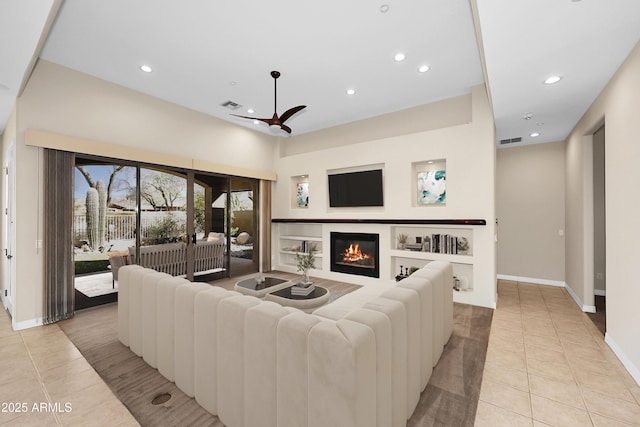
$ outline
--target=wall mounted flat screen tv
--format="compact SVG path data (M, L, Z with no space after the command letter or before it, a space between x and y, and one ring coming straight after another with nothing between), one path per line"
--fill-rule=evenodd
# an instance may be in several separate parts
M330 207L360 207L383 206L383 172L381 168L375 170L371 170L356 172L333 174L328 175L329 195Z

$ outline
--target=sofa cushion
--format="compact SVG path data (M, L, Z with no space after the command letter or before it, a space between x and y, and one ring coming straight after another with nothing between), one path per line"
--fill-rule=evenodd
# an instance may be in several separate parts
M170 381L175 381L175 365L174 361L175 335L175 323L174 319L175 305L175 292L178 286L184 285L189 283L187 279L176 277L163 279L158 282L157 297L157 326L158 330L157 345L157 360L158 370L164 377Z
M381 297L395 300L404 304L407 317L407 415L410 416L415 409L419 400L421 388L420 367L420 306L419 297L416 291L397 287L392 287L384 292Z
M244 363L245 323L245 313L252 307L260 304L260 300L254 297L242 295L224 299L219 303L218 310L217 330L218 336L218 416L225 425L244 427L244 377L245 367Z
M195 361L194 348L195 306L195 300L198 294L210 289L212 286L204 283L192 283L188 281L186 285L180 285L176 288L175 297L174 329L175 333L174 347L175 383L187 396L194 397L194 365Z
M375 335L376 355L376 418L378 427L387 427L391 425L392 415L392 351L391 324L390 320L386 314L379 311L362 308L356 308L343 318L363 324L371 328Z
M451 336L453 329L453 296L454 278L452 264L444 261L432 261L425 266L426 269L435 269L439 271L443 280L445 317L444 330L444 344L446 344Z
M434 355L433 348L434 344L433 335L433 329L434 325L433 318L433 308L432 285L429 279L411 276L399 282L398 287L415 290L420 295L420 337L421 349L420 353L421 371L421 390L425 389L431 376L432 370L437 361L433 359Z
M194 386L195 399L198 404L214 415L218 414L218 401L217 386L218 382L217 363L218 356L217 321L219 302L226 298L240 295L236 292L226 290L220 287L212 286L207 290L199 293L195 301L194 350L194 367L195 371Z
M244 378L244 423L248 426L258 425L266 427L277 427L277 421L277 333L278 324L282 318L290 314L289 310L274 302L262 301L261 303L248 309L245 315L244 358L245 373Z
M132 271L129 278L129 347L136 355L142 357L142 320L143 316L142 283L145 276L156 274L154 270L144 268Z
M147 274L143 277L141 293L143 302L142 307L142 356L146 363L157 369L157 295L158 281L172 277L168 274L155 272Z
M374 332L368 326L349 320L342 319L335 322L327 320L318 323L309 332L308 352L309 358L309 406L308 427L338 426L369 427L376 425L376 348Z
M279 427L297 427L306 425L308 421L308 339L309 331L321 320L317 317L298 311L281 318L277 328L277 407L277 423Z
M390 322L391 334L391 368L392 372L391 391L391 426L396 427L405 426L408 418L407 411L407 401L408 387L407 377L408 373L407 352L408 347L407 336L407 316L404 304L396 300L380 297L373 299L363 306L366 309L384 313Z
M129 334L129 325L130 321L129 312L129 280L132 272L137 269L141 269L142 267L135 265L128 265L120 268L119 275L118 304L118 338L121 343L129 348L130 343Z

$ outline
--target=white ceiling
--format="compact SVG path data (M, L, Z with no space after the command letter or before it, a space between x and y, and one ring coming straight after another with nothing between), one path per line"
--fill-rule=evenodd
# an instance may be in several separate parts
M309 107L286 122L298 135L471 92L470 88L484 81L470 0L366 0L307 2L296 0L240 0L224 2L205 0L64 0L41 52L37 44L55 0L0 1L0 130L3 129L33 55L130 88L247 127L269 133L267 126L255 126L252 121L231 117L231 113L261 117L273 116L273 81L268 72L278 69L283 75L278 81L278 114L301 103ZM497 129L497 139L523 136L523 143L563 140L640 38L640 0L477 0L481 35ZM541 81L555 73L564 78L554 86L545 86ZM229 99L244 106L233 112L219 105ZM392 59L397 52L406 53L406 60L398 63ZM148 63L154 71L146 75L138 67ZM426 63L432 70L422 74L416 69ZM525 112L533 112L534 118L527 121L521 118ZM352 97L344 93L349 87L357 91ZM538 138L527 137L533 131L541 132ZM385 14L379 9L384 3L390 8ZM246 108L253 108L255 113L247 115Z

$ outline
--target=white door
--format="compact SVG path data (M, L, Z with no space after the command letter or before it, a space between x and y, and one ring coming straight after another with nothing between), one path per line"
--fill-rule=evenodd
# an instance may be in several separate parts
M7 310L13 317L13 304L14 286L15 288L13 273L15 264L14 253L15 248L14 233L14 214L15 178L15 142L11 144L8 153L8 161L5 170L6 177L5 182L5 204L6 208L5 212L6 218L5 243L4 247L5 255L4 269L5 273L5 292L4 299Z

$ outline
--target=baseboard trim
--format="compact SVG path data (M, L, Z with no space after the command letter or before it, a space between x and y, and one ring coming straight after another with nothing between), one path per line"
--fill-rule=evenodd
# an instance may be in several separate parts
M589 306L584 304L571 288L570 286L566 285L565 288L567 291L572 297L578 306L583 312L594 313L596 312L596 307L594 306Z
M522 282L537 284L551 286L562 287L566 286L565 282L561 281L552 280L526 277L506 275L498 274L496 278L503 280L508 280Z
M35 318L37 319L32 319L24 321L18 322L13 321L12 323L12 327L14 331L22 330L40 326L44 325L43 324L43 319L41 318Z
M624 352L611 336L608 332L605 335L605 341L616 355L621 362L625 368L633 378L638 385L640 385L640 369L628 358Z
M606 296L606 290L594 289L594 295L599 296Z

